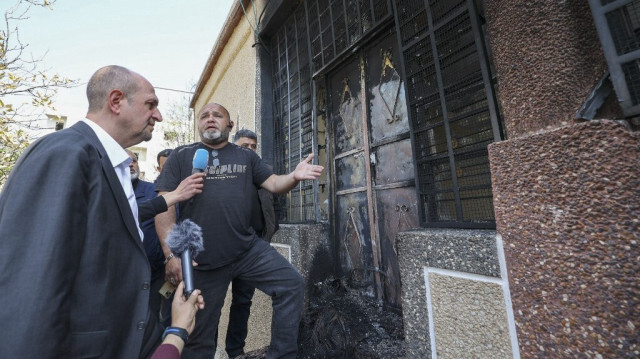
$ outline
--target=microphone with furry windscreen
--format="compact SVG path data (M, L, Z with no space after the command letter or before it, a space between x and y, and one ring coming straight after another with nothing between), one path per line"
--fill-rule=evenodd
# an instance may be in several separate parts
M204 250L202 231L200 226L188 219L174 225L168 235L166 242L172 253L181 257L182 263L182 274L185 285L184 294L187 299L194 290L192 259Z

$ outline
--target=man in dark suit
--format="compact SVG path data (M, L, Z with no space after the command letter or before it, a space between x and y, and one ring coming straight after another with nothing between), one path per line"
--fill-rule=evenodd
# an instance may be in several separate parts
M46 136L33 143L20 158L0 195L0 294L0 322L6 326L0 339L0 358L125 358L148 357L159 343L162 332L156 318L149 312L150 267L144 250L136 205L128 167L130 159L122 149L150 139L155 123L162 120L153 86L140 75L120 66L108 66L98 70L86 85L89 104L87 118L69 128Z

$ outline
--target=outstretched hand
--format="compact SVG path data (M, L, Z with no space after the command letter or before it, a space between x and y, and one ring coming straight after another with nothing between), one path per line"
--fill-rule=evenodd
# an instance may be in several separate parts
M324 168L323 166L310 164L315 154L312 153L307 156L307 158L298 164L295 169L293 173L294 179L298 181L307 180L312 180L316 179L321 175Z
M296 166L295 170L285 175L272 175L260 185L264 188L272 193L279 194L283 194L289 191L297 185L300 181L307 180L314 180L321 176L324 166L310 164L315 154L309 154L306 159L305 159Z

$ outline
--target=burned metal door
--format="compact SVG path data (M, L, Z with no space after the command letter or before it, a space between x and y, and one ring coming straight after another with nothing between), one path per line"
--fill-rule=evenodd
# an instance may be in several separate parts
M343 272L348 275L351 285L359 286L363 294L383 298L388 305L400 307L400 279L395 241L397 232L418 226L418 213L416 193L414 186L414 169L404 85L401 80L395 34L389 31L382 40L360 51L336 71L328 76L330 98L329 109L332 128L333 166L335 204L334 209L336 242Z

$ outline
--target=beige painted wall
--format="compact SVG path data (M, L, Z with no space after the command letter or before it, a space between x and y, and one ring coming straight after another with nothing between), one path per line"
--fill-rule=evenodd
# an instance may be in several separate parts
M227 108L234 123L231 137L239 128L247 128L256 132L256 50L251 46L255 43L252 29L244 14L224 47L216 63L211 76L206 82L199 96L194 103L194 108L196 115L205 104L212 102L217 102ZM270 298L260 291L256 291L251 309L251 316L249 320L249 331L245 348L246 352L262 348L268 345L270 338L271 304ZM215 358L227 358L224 347L231 298L229 289L221 314L219 330L218 349ZM253 24L253 10L250 4L245 12L250 15L250 20ZM195 129L197 130L197 115ZM196 139L200 140L197 132Z
M227 108L235 124L231 134L232 136L237 129L244 127L255 131L256 127L255 122L256 68L256 53L253 47L254 39L251 27L244 15L238 24L215 65L212 75L208 80L194 106L196 115L203 106L210 102L216 102ZM248 8L247 13L252 15L252 9ZM200 135L196 134L196 140Z

